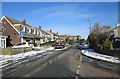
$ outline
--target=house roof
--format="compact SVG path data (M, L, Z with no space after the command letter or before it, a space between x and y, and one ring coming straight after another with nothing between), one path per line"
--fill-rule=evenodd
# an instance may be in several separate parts
M22 24L24 23L20 21L9 17L8 16L4 16L14 25L15 24ZM34 28L39 29L35 27L28 24L25 24L29 27Z
M62 37L68 37L68 35L59 35Z
M25 37L28 36L26 37L37 38L42 38L38 35L37 35L25 33L24 37Z
M10 18L6 16L2 17L4 18L5 17L8 21L9 19L9 21L13 26L14 27L15 27L18 32L20 32L17 28L17 27L13 25L15 24L23 24L23 22L17 20L12 18ZM25 35L25 37L38 38L42 38L38 35L33 34L25 33L24 37ZM26 23L27 27L38 29L40 28L33 27L28 24L27 25Z
M50 31L46 30L46 32L49 32L47 33L52 34Z
M52 32L50 33L54 34L52 35L59 36L59 34Z
M118 28L120 28L120 26L116 27L112 29L114 30Z
M46 31L41 29L42 33L45 33L51 35Z
M120 26L119 26L117 27L116 27L112 29L108 30L111 31L112 31L118 28L120 28Z
M116 26L115 28L108 30L111 31L112 31L118 28L120 28L120 26ZM120 24L120 23L116 23L119 24Z

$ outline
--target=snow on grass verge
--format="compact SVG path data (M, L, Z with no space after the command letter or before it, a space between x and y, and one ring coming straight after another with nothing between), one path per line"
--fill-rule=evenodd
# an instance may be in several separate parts
M120 63L120 59L116 57L106 55L97 53L92 49L86 49L81 51L82 53L83 54L89 57L90 57L102 60L114 63Z
M45 53L46 53L46 51L54 50L54 47L49 47L51 48L42 49L38 51L31 51L17 54L13 55L0 55L0 68L1 68L5 66L10 64L11 63L19 60L22 59L36 55L42 53L40 54Z
M58 49L54 49L57 50L64 50L68 48L69 47L64 47L66 48Z

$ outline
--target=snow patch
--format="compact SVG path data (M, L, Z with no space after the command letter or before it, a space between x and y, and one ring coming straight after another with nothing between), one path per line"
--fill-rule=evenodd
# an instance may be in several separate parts
M0 68L10 64L10 63L7 62L11 60L11 63L13 61L14 62L27 57L28 56L32 56L42 53L40 54L44 53L42 54L46 53L46 51L50 50L54 50L54 47L49 47L51 48L42 49L39 51L31 51L17 54L13 55L0 55Z
M90 57L102 60L115 63L120 63L120 59L116 57L105 55L97 53L92 49L86 49L81 51L82 53L83 54Z

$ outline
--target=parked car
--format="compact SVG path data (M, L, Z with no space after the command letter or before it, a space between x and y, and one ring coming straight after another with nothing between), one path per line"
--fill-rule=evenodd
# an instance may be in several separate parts
M76 44L74 48L79 49L81 48L81 45L80 44Z
M12 48L26 48L33 47L33 44L30 42L21 42L23 43L19 43L13 46Z
M80 45L80 50L90 49L88 48L90 47L86 44L82 45Z
M55 49L60 48L61 48L61 49L65 47L65 45L63 43L59 42L55 44Z

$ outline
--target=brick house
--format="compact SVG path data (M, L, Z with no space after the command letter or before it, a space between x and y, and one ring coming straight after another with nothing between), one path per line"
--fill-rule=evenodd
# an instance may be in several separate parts
M48 32L52 33L52 37L51 35L53 41L60 42L61 41L60 36L58 33L59 32L54 32L50 29Z
M0 48L6 48L6 40L7 36L3 36L2 32L5 30L2 26L2 22L0 22Z
M81 38L78 34L77 36L68 36L70 40L78 41L76 40L80 39L81 39Z
M51 37L49 33L50 32L48 32L45 30L41 30L42 32L42 39L41 43L43 43L51 41L51 38L49 37Z
M47 30L46 30L50 35L50 41L55 41L54 38L54 37L53 33Z
M10 18L5 16L3 16L1 20L3 24L3 27L7 29L3 32L3 35L8 36L7 41L7 46L11 46L17 44L21 42L33 42L37 43L38 46L40 43L41 37L42 39L42 34L41 27L37 28L29 25L29 24L26 23L26 20L22 21L22 22L15 19ZM23 39L20 35L20 33L21 29L24 33Z
M66 38L69 36L65 35L60 35L61 42L62 41L66 41Z

